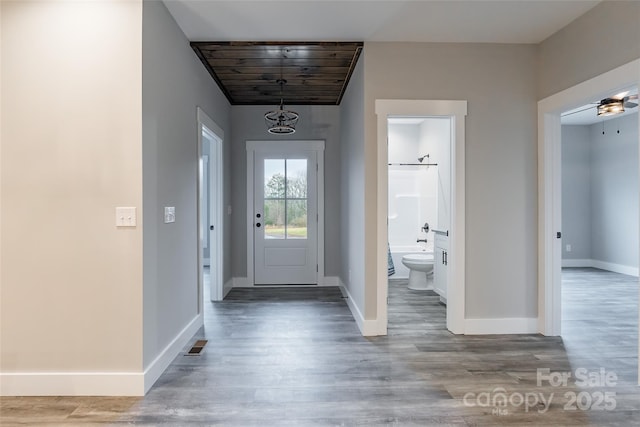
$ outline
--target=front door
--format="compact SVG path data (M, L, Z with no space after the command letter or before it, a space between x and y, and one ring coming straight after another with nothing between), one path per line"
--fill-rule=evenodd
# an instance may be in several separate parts
M314 150L290 149L284 151L280 150L256 151L254 158L254 216L253 221L254 243L254 283L260 285L299 284L317 284L318 271L317 240L318 236L317 195L317 154Z

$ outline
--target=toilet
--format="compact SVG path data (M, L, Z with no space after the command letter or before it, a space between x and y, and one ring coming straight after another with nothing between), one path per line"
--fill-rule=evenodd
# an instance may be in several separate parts
M434 268L434 254L429 252L404 255L402 258L402 263L410 270L408 288L414 290L424 290L433 289L432 281Z

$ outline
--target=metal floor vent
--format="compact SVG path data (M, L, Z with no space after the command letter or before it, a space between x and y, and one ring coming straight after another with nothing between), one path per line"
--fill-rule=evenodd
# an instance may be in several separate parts
M195 356L200 355L205 345L206 345L208 341L206 340L197 340L191 348L185 355L186 356Z

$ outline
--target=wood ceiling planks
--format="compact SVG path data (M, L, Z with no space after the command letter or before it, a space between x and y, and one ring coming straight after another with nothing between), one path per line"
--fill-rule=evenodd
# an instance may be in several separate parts
M191 46L232 105L275 105L280 103L281 96L286 105L339 105L362 49L363 42L192 42ZM282 93L278 83L279 79L287 80Z

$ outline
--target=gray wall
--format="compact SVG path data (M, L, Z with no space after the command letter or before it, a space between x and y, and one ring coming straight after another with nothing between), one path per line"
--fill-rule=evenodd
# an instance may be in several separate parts
M229 159L230 124L230 106L189 46L188 41L166 9L162 2L145 0L143 10L142 59L143 186L144 224L144 367L148 365L179 333L198 314L197 253L197 198L198 136L196 107L200 106L225 132L224 158ZM224 280L230 277L230 245L229 220L223 223L224 237ZM163 224L163 206L176 206L176 223ZM229 204L229 166L224 171L226 204Z
M638 113L606 121L604 127L599 123L588 126L562 126L562 206L563 228L563 259L577 259L592 260L632 267L638 267L639 248L638 211L639 188L638 183ZM566 244L572 244L572 252L566 252Z
M531 45L400 43L365 43L366 52L365 85L365 155L367 168L374 171L367 179L365 207L368 219L375 221L377 191L375 182L377 127L374 109L375 99L451 99L468 100L468 116L466 120L466 317L471 318L529 318L537 316L537 181L536 160L537 156L536 125L536 47ZM375 313L375 302L376 280L367 280L366 313ZM369 256L376 248L375 240L366 244L367 258L366 271L375 274L375 256Z
M341 185L340 170L340 135L339 106L292 106L286 107L299 113L300 117L295 134L288 136L271 135L267 131L263 117L266 112L278 106L232 106L232 129L234 130L231 149L232 153L231 163L232 169L232 232L233 238L232 253L234 277L246 277L247 249L246 245L247 233L247 185L246 181L247 167L246 140L325 140L325 276L338 276L340 267L340 189Z
M606 72L640 57L640 1L604 1L541 43L539 47L538 99L542 99L555 93Z
M602 124L595 124L589 127L591 143L591 167L592 258L600 261L634 267L638 266L639 231L638 226L638 197L639 193L638 176L638 115L634 114L605 122L605 135L602 134Z
M563 125L562 130L562 221L563 246L562 251L562 259L591 259L591 154L591 146L589 130L589 126L569 125ZM572 245L572 252L566 252L566 244Z
M366 48L356 66L341 104L340 115L341 125L340 142L340 165L343 184L341 188L341 212L340 219L342 232L340 238L341 250L343 254L340 277L352 296L353 302L364 316L365 280L365 267L364 262L365 244L364 221L365 216L364 205L364 148L365 144L364 131L364 65L366 53Z

